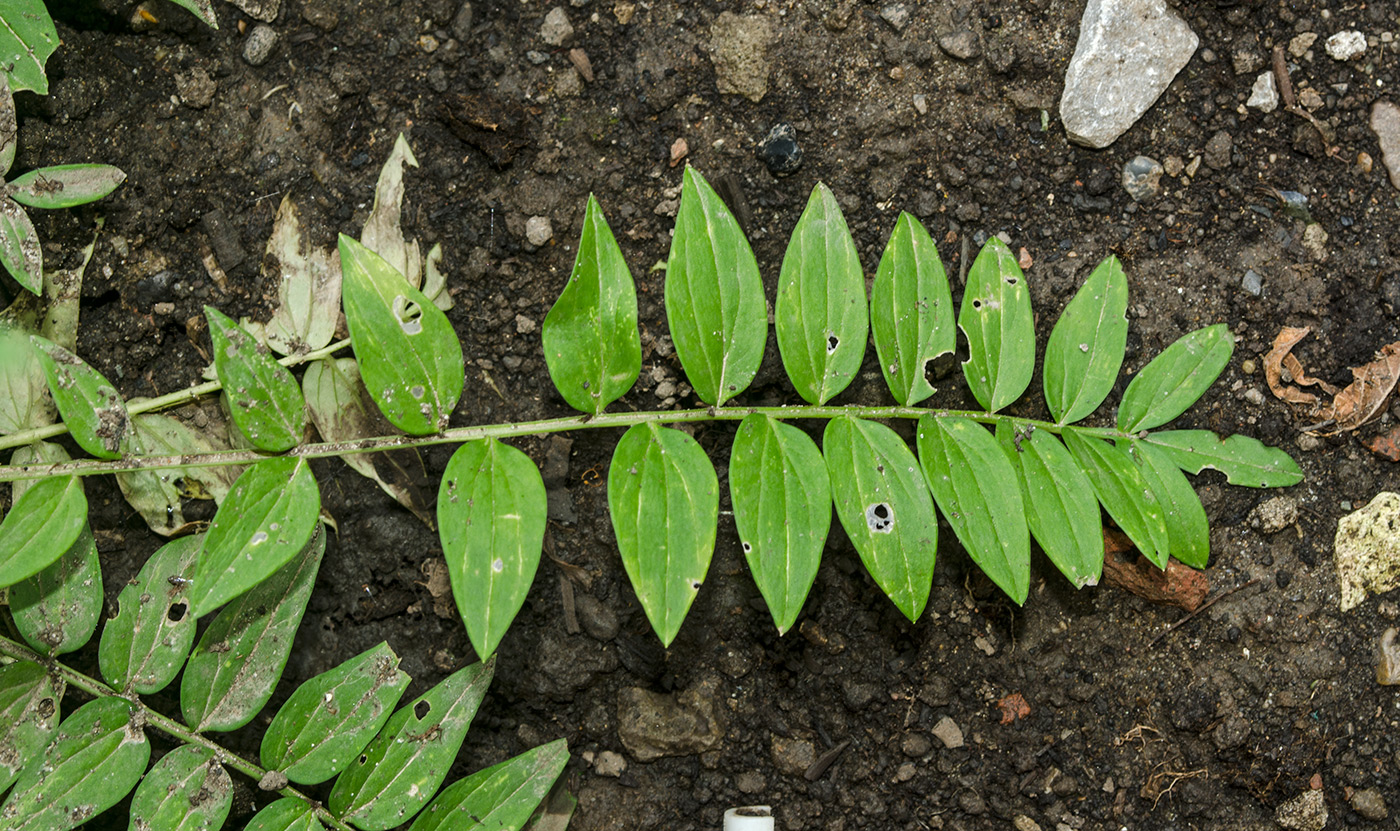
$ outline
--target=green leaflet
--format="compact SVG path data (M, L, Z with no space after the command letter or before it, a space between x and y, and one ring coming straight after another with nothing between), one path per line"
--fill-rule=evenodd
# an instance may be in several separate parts
M0 11L0 54L5 56L5 77L8 88L1 91L7 99L12 91L17 92L31 90L40 95L48 95L48 83L44 70L45 62L60 43L53 21L41 0L8 0Z
M328 801L331 812L365 831L386 831L407 821L431 800L443 783L494 675L494 660L462 668L407 706L397 711L370 744L337 779Z
M131 805L129 831L147 831L152 828L167 831L203 831L222 827L229 813L232 803L232 782L228 773L216 759L212 750L194 745L182 745L162 757L145 776L136 790Z
M412 435L430 435L445 428L464 387L464 367L461 346L446 315L407 282L387 261L354 239L342 234L339 241L346 317L364 383L382 412L395 426Z
M305 430L306 419L305 404L299 387L289 370L274 359L266 348L228 317L212 307L204 306L213 347L214 365L228 402L232 421L257 449L277 453L283 452L299 444Z
M0 588L11 585L38 572L52 563L71 548L87 524L87 504L81 480L76 475L43 479L24 490L0 525Z
M93 456L105 459L118 459L126 452L131 436L131 422L121 395L101 374L67 350L35 335L31 340L38 351L53 399L75 441Z
M306 459L288 457L261 460L244 471L216 514L208 530L199 556L190 598L193 616L200 617L259 584L304 548L317 523L320 509L319 489Z
M1020 490L1010 486L1016 479L1016 472L993 436L978 423L962 418L937 418L927 414L919 420L917 442L921 467L935 501L973 561L1018 605L1023 605L1029 592L1030 561L1029 535Z
M967 383L977 401L987 412L994 412L1012 403L1024 393L1034 375L1035 337L1030 297L1024 276L1011 250L999 238L991 237L985 244L970 268L957 323L969 343L969 358L962 366Z
M805 209L791 235L782 264L775 308L776 337L786 371L797 392L810 403L822 405L846 388L860 369L866 346L868 326L864 276L851 234L834 195L820 181L813 189Z
M881 370L894 398L902 406L912 406L935 393L926 378L929 363L939 356L953 351L957 343L949 284L935 244L922 224L910 214L902 211L881 258L871 291L870 322Z
M572 407L596 415L629 390L637 380L642 366L636 294L632 276L595 197L589 194L577 256L568 282L542 324L543 349L550 375L557 390Z
M908 619L916 622L923 610L930 590L937 545L937 524L932 498L914 455L902 439L891 429L875 422L843 416L828 421L823 438L823 451L832 487L837 516L876 583Z
M0 180L6 175L12 167L17 146L18 126L16 112L10 87L9 73L0 73ZM4 36L0 34L0 48L3 48ZM26 2L36 2L36 0L26 0Z
M19 284L36 296L41 294L43 278L42 248L33 224L24 208L8 196L0 193L0 261Z
M467 441L455 452L443 474L437 502L439 533L457 605L476 653L483 658L490 657L523 604L538 567L546 527L547 497L540 473L527 455L492 438Z
M346 768L360 753L390 717L394 706L410 682L410 677L399 669L399 658L385 641L376 646L303 683L281 707L264 734L260 754L262 765L269 770L281 771L293 782L310 785L325 781Z
M234 730L248 723L268 701L285 666L295 634L304 613L325 548L325 533L318 528L302 552L268 579L224 608L206 629L190 657L181 682L180 703L184 721L198 732Z
M1102 574L1104 555L1101 512L1091 482L1070 453L1054 435L1042 430L1023 432L1007 421L998 426L997 439L1016 468L1030 531L1053 564L1077 588L1097 584Z
M684 173L682 195L666 270L664 290L667 319L678 356L699 399L717 407L749 386L762 360L767 334L766 302L756 260L733 214L698 172L687 165Z
M744 419L734 440L728 473L735 522L747 562L781 636L794 624L815 579L831 522L832 500L826 465L815 443L802 430L756 413Z
M5 192L16 201L26 206L44 209L60 209L69 208L99 200L114 191L126 179L126 174L114 166L102 164L71 164L39 168L6 183Z
M1067 428L1062 435L1066 445L1086 474L1101 504L1141 553L1160 568L1165 569L1170 550L1169 538L1162 508L1136 464L1124 449L1097 438L1083 436L1072 428Z
M0 807L0 829L7 831L61 831L77 827L121 801L136 786L149 760L150 747L140 725L133 722L130 703L118 697L102 697L81 706L60 724L54 741L45 749L41 762L31 764L22 771L4 805Z
M1047 344L1043 368L1044 393L1047 405L1055 421L1061 424L1077 422L1097 409L1112 389L1124 358L1128 326L1126 315L1128 286L1121 264L1115 256L1110 255L1094 271L1065 308L1054 328Z
M18 630L31 647L42 654L53 656L75 651L85 645L95 631L103 606L102 576L95 541L87 523L69 550L47 567L10 588L9 605Z
M265 329L269 348L283 354L302 354L325 347L333 337L341 301L341 271L339 258L327 249L303 245L296 205L288 193L279 206L264 255L263 274L277 279L279 303Z
M1117 426L1125 432L1151 430L1175 419L1200 398L1227 365L1233 351L1234 337L1224 323L1196 330L1181 337L1145 366L1127 387L1119 407Z
M8 748L9 752L0 753L0 795L13 783L26 763L38 758L51 739L60 721L59 706L64 690L63 682L48 674L40 664L28 661L18 661L0 667L0 748Z
M1303 474L1296 462L1283 450L1267 446L1256 439L1239 435L1233 435L1223 439L1208 430L1181 430L1151 433L1140 441L1160 450L1184 471L1197 474L1208 467L1226 473L1228 484L1259 488L1291 486L1302 481Z
M158 692L173 680L189 656L196 629L196 617L189 613L188 593L192 585L189 579L203 540L200 534L171 540L151 555L135 579L123 588L117 600L117 614L104 625L99 648L99 666L104 678L118 691L130 690L143 695Z
M309 804L304 800L294 797L283 797L260 810L249 822L244 831L323 831L324 827Z
M568 749L565 739L559 739L474 774L449 786L414 822L409 831L464 831L470 829L518 831L549 792L568 760Z
M186 9L197 16L204 23L214 29L218 29L217 21L212 4L212 0L171 0L176 4Z
M56 414L47 392L47 381L38 353L31 345L28 334L0 320L0 435L11 434L52 423Z
M608 506L624 567L652 626L664 646L670 646L706 576L714 548L718 513L718 481L713 465L700 445L684 432L650 423L630 427L616 446L608 473Z
M1170 555L1188 566L1203 568L1207 565L1210 549L1208 520L1199 498L1186 478L1165 452L1136 440L1129 440L1128 445L1131 455L1139 462L1139 470L1163 510L1163 516L1168 534Z

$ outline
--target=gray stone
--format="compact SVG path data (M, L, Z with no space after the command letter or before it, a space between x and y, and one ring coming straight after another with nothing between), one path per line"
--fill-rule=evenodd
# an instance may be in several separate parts
M1377 137L1383 160L1393 186L1400 190L1400 107L1388 101L1377 101L1372 107L1370 126Z
M1205 164L1215 170L1222 170L1230 167L1233 148L1233 137L1227 132L1221 129L1213 135L1206 145L1203 157Z
M1296 522L1299 511L1298 503L1295 498L1287 496L1278 496L1267 500L1255 507L1249 515L1250 526L1263 533L1272 534L1291 526Z
M620 626L616 613L611 607L587 593L577 593L575 599L575 609L579 622L586 633L597 640L607 642L617 636Z
M251 31L245 43L243 58L251 66L261 66L269 59L279 39L279 35L272 27L265 24L258 24Z
M1261 275L1251 269L1246 271L1241 282L1241 287L1245 292L1254 296L1260 296L1262 293L1262 285L1263 279Z
M1277 807L1274 820L1281 827L1290 831L1322 831L1327 822L1328 813L1322 790L1309 790Z
M532 216L526 221L525 232L527 241L534 246L544 246L553 236L552 224L546 216Z
M618 713L618 735L627 750L636 760L647 762L667 756L692 755L715 749L721 744L724 734L721 709L716 706L719 696L716 681L708 680L677 694L666 695L635 687L625 688L619 692Z
M946 53L952 57L962 60L972 60L981 55L980 40L977 34L971 30L963 29L943 35L938 38L938 45Z
M1383 821L1389 816L1384 798L1378 790L1373 787L1354 791L1350 801L1353 809L1362 817L1371 821Z
M1365 35L1359 31L1352 30L1339 32L1329 37L1325 43L1326 52L1335 60L1340 61L1353 60L1365 54L1367 46Z
M1268 114L1278 108L1279 96L1272 71L1265 71L1257 77L1252 87L1250 96L1246 103L1247 106Z
M1264 67L1267 61L1266 57L1253 39L1249 38L1237 44L1232 51L1232 64L1236 75L1245 75L1256 72Z
M451 25L452 34L460 41L466 41L472 32L473 16L473 10L471 2L464 2L459 9L453 19Z
M717 89L722 93L739 94L757 103L766 95L771 68L767 50L774 36L772 25L767 17L760 15L737 15L731 12L724 12L717 17L711 29L711 57L715 68Z
M1122 186L1136 202L1148 202L1160 194L1160 179L1165 170L1157 160L1144 156L1138 156L1123 165L1121 176Z
M545 43L554 46L560 46L574 34L574 29L569 20L568 15L563 7L556 6L547 14L539 31L540 37Z
M594 765L595 771L598 775L615 778L620 777L627 767L626 758L620 754L613 751L602 751L596 758Z
M230 0L234 5L254 19L265 22L271 22L275 20L280 10L281 0Z
M1108 146L1132 126L1157 99L1193 55L1199 42L1196 34L1161 0L1089 0L1083 15L1075 52L1067 71L1060 106L1061 119L1070 140L1096 149Z
M764 162L770 173L776 177L786 176L796 172L801 166L803 159L803 153L797 141L796 129L790 124L782 121L774 126L756 148L755 155Z
M944 716L936 723L931 732L948 749L955 749L964 746L964 736L962 730L951 717Z
M908 9L904 3L893 3L886 6L881 10L880 15L889 25L897 31L902 31L907 25L909 20L910 14Z

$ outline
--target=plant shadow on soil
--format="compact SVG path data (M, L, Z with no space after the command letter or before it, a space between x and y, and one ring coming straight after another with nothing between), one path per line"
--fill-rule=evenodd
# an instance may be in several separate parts
M1400 52L1388 40L1345 65L1316 50L1294 60L1293 86L1317 91L1341 152L1330 159L1302 118L1242 108L1270 47L1303 32L1398 32L1400 19L1391 4L1263 3L1179 4L1202 46L1155 106L1107 151L1069 145L1054 112L1083 4L1054 0L908 3L908 24L897 30L872 2L771 0L736 5L773 25L768 92L758 103L717 90L710 31L728 2L562 2L574 32L558 46L539 36L552 2L473 2L468 20L457 0L286 0L274 25L281 41L262 67L244 62L240 12L220 3L218 32L160 2L146 31L132 31L129 3L103 0L76 17L62 14L49 98L21 95L18 170L79 160L116 164L128 182L100 205L35 216L49 266L73 265L98 213L107 218L85 286L78 351L131 397L162 394L198 381L207 334L186 327L204 305L265 321L277 289L258 266L279 200L292 193L314 243L361 230L379 166L403 130L423 167L408 174L407 233L444 246L455 326L468 358L468 387L452 424L519 421L567 414L545 371L537 328L569 274L587 193L597 194L637 279L645 350L642 379L614 410L694 405L667 339L658 262L665 259L681 171L667 163L679 137L706 176L736 183L770 299L787 236L817 180L837 193L869 274L900 209L923 219L954 276L985 234L1005 233L1027 252L1041 344L1075 288L1107 253L1123 258L1130 282L1130 370L1195 327L1226 321L1240 342L1220 381L1175 425L1247 434L1288 450L1305 469L1296 524L1269 536L1250 527L1252 507L1275 494L1227 486L1217 473L1195 478L1212 524L1211 591L1260 580L1153 643L1182 613L1105 586L1075 591L1040 557L1025 608L1015 608L974 570L945 525L928 611L911 625L878 592L837 525L798 627L778 638L724 515L711 573L675 644L661 649L618 562L601 484L617 434L516 442L539 463L553 451L551 543L567 570L545 557L525 607L499 649L497 676L452 775L458 777L560 736L570 741L566 780L581 801L572 829L718 829L725 807L771 803L782 829L992 829L1024 815L1043 828L1263 828L1320 774L1334 827L1365 821L1346 801L1354 789L1400 795L1394 692L1375 684L1373 644L1397 610L1392 596L1340 615L1330 546L1338 518L1398 483L1395 467L1349 438L1308 440L1256 369L1280 325L1312 325L1303 363L1334 383L1399 335L1398 204L1366 120L1375 95L1400 83ZM316 463L327 510L340 521L274 708L302 681L385 639L402 655L416 694L474 657L459 621L436 613L422 564L441 555L436 534L339 462ZM88 484L109 601L160 542L124 504L110 480ZM721 732L649 737L680 752L645 762L619 738L635 688L676 696L676 718ZM1117 169L1138 153L1190 162L1222 131L1232 145L1189 175L1165 176L1159 199L1136 206L1117 183ZM775 180L752 148L779 121L794 124L806 159L796 175ZM1259 188L1301 191L1329 235L1324 262L1301 247L1302 228ZM769 335L769 356L743 403L796 402ZM889 403L871 349L858 381L834 403ZM953 27L976 33L982 54L957 61L935 45ZM696 437L722 463L735 428L707 424ZM972 405L957 371L939 381L938 406ZM627 758L621 776L602 776L585 760L606 750ZM552 221L553 239L538 248L526 241L525 220L537 215ZM241 780L233 827L265 798ZM1039 378L1012 413L1040 417ZM965 742L950 749L931 732L946 716ZM1240 290L1246 269L1265 275L1262 296ZM816 757L845 745L821 775L805 776ZM999 703L1018 693L1029 708L1007 720ZM425 454L434 484L451 449ZM256 753L256 729L232 737L237 750ZM582 79L569 50L585 52L593 79ZM503 127L486 135L469 126L488 117ZM582 631L569 633L566 592ZM1122 383L1097 419L1110 420ZM99 827L126 827L117 809ZM94 648L76 660L95 672Z

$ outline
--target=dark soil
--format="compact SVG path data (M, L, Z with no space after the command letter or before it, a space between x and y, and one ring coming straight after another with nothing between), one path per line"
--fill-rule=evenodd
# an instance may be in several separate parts
M1266 389L1259 361L1282 324L1314 327L1298 351L1309 369L1335 383L1400 334L1400 211L1367 121L1370 104L1400 83L1395 5L1261 0L1179 4L1202 46L1156 105L1107 151L1069 145L1054 109L1084 5L1066 0L908 1L908 26L896 31L876 3L841 0L561 1L576 31L559 47L538 35L553 2L485 0L461 21L458 0L285 0L273 26L281 40L264 66L245 63L242 14L220 2L218 32L165 2L148 5L157 22L134 31L125 1L61 11L50 97L21 96L18 170L82 160L120 165L130 178L110 199L81 210L35 213L49 265L74 265L99 213L107 219L85 285L79 352L131 397L166 393L199 381L208 335L186 326L206 305L265 321L277 288L258 268L279 200L292 193L314 243L361 230L379 167L403 131L423 166L409 173L405 225L409 235L444 245L454 324L468 354L468 386L452 424L514 422L568 414L546 375L537 328L570 271L587 194L597 194L636 276L646 351L641 382L614 409L654 409L685 376L666 342L661 280L682 169L668 164L677 138L707 177L734 185L771 299L787 235L817 180L837 193L870 274L900 209L924 220L954 276L987 235L1002 233L1035 259L1028 273L1042 339L1079 282L1110 252L1124 260L1131 287L1128 369L1135 370L1187 330L1225 321L1240 339L1229 368L1180 425L1253 436L1289 450L1305 469L1296 524L1269 536L1250 527L1251 509L1274 494L1229 486L1213 472L1195 480L1212 522L1212 593L1259 581L1157 640L1184 613L1106 586L1075 591L1041 557L1023 609L981 580L945 527L928 611L912 625L878 591L837 526L798 628L778 637L724 516L709 579L674 645L660 648L619 565L601 484L617 434L580 432L556 455L553 554L582 574L544 560L525 607L500 648L497 675L453 776L565 736L573 754L565 779L581 801L571 829L718 829L727 806L773 804L780 829L1231 828L1272 828L1276 809L1320 781L1333 827L1376 825L1354 810L1351 794L1372 788L1400 811L1396 694L1374 682L1374 643L1398 611L1392 595L1340 614L1331 545L1338 518L1400 484L1395 467L1350 437L1314 440ZM436 615L422 567L441 553L436 533L338 461L317 465L326 507L339 522L276 705L302 680L387 639L421 690L474 658L460 622ZM713 746L643 763L619 739L619 703L637 700L632 688L673 695L723 722ZM710 30L722 10L763 16L773 24L769 89L760 103L717 91ZM1340 150L1331 158L1303 118L1243 108L1270 48L1307 31L1321 36L1291 73L1295 90L1314 89ZM110 600L159 542L107 482L88 486ZM1165 176L1159 199L1136 205L1118 184L1119 167L1138 154L1190 163L1223 131L1194 175ZM753 150L776 122L793 123L806 158L797 174L776 180ZM1263 189L1301 192L1329 237L1321 256L1302 247L1303 226ZM796 402L770 341L770 356L744 403ZM1323 52L1323 38L1357 28L1374 39L1363 59L1341 65ZM889 403L871 349L861 379L835 403ZM957 61L936 45L954 27L981 32L981 56ZM695 432L722 468L734 427L719 423ZM956 371L933 401L942 407L972 404ZM554 240L535 248L523 233L529 216L551 219ZM621 776L601 776L589 761L605 750L627 757ZM930 732L946 716L961 729L966 745L949 749ZM584 632L569 633L563 588L567 575ZM256 790L244 781L233 824L247 822ZM194 104L200 73L217 83L207 108ZM586 51L594 78L580 81L569 49ZM550 443L542 437L515 443L542 463ZM434 487L451 449L425 454ZM1265 277L1260 297L1240 289L1246 269ZM998 703L1016 694L1029 710L1013 721ZM805 777L814 758L841 747L825 771ZM1043 415L1036 393L1012 412ZM257 722L239 746L255 750Z

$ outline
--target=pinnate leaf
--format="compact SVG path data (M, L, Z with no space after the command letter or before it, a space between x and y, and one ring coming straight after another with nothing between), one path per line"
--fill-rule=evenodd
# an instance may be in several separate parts
M1228 364L1234 345L1234 337L1225 324L1217 324L1188 333L1180 338L1145 366L1134 378L1124 393L1117 419L1118 428L1129 433L1154 429L1175 419L1200 398Z
M970 268L957 323L969 343L969 359L963 363L964 376L975 398L985 410L994 412L1012 403L1024 393L1033 376L1035 351L1034 325L1030 297L1025 278L1011 250L998 238L992 237L985 244Z
M146 831L151 828L166 831L205 831L222 827L230 811L233 796L231 778L210 749L194 745L183 745L164 755L145 776L136 790L131 805L132 820L129 831Z
M126 178L126 174L118 168L104 164L71 164L40 168L20 176L6 183L5 192L16 201L26 206L44 209L65 209L99 200L114 191Z
M1206 568L1210 549L1208 520L1199 498L1183 474L1166 453L1157 448L1133 439L1129 444L1133 457L1138 460L1140 471L1163 511L1163 518L1167 529L1171 555L1184 564L1197 568Z
M1051 333L1044 358L1043 375L1046 403L1055 421L1062 424L1076 422L1092 413L1101 404L1113 387L1124 358L1128 328L1126 313L1128 293L1126 278L1117 258L1110 255L1093 272L1066 307Z
M1104 555L1101 512L1092 484L1075 459L1055 436L1043 430L1020 431L1012 424L1004 423L998 426L997 438L1016 468L1030 531L1053 564L1077 588L1097 584L1102 574Z
M119 459L130 443L132 428L125 404L120 394L106 378L71 352L38 336L31 338L38 351L53 399L75 441L93 456L105 459Z
M1098 438L1082 436L1077 430L1069 428L1062 434L1066 445L1088 477L1096 495L1103 507L1144 556L1160 568L1165 568L1170 550L1170 544L1162 508L1136 464L1125 450Z
M43 479L26 489L0 524L0 588L12 585L50 565L72 547L87 524L87 504L81 480L74 475Z
M911 406L931 396L934 390L927 380L928 364L938 356L952 352L956 345L952 300L948 280L935 245L924 226L912 215L902 212L882 256L871 290L871 326L882 373L896 401L903 406Z
M233 422L257 449L279 453L300 444L306 423L305 404L299 387L288 369L276 361L265 348L230 318L213 308L205 306L213 348L214 364L227 399Z
M9 604L16 626L26 641L38 652L49 655L59 655L74 651L85 645L94 633L103 608L102 577L96 545L90 528L86 524L70 549L47 567L10 588Z
M135 578L122 589L117 601L117 615L104 626L99 648L99 666L104 678L119 691L130 690L143 695L158 692L172 682L189 655L196 631L196 617L190 614L188 596L195 562L203 540L200 534L174 539L153 553Z
M568 749L565 739L559 739L462 779L445 789L410 827L410 831L444 831L475 828L511 831L522 828L541 801L546 797L568 760Z
M7 748L6 752L0 753L0 795L14 782L23 767L40 756L50 741L60 721L59 705L63 695L64 682L48 674L43 666L35 662L22 660L0 667L0 748Z
M1229 484L1257 488L1290 486L1302 481L1303 474L1296 462L1283 450L1267 446L1256 439L1239 435L1222 438L1207 430L1181 430L1151 433L1141 441L1161 450L1181 469L1196 475L1208 467L1225 473Z

